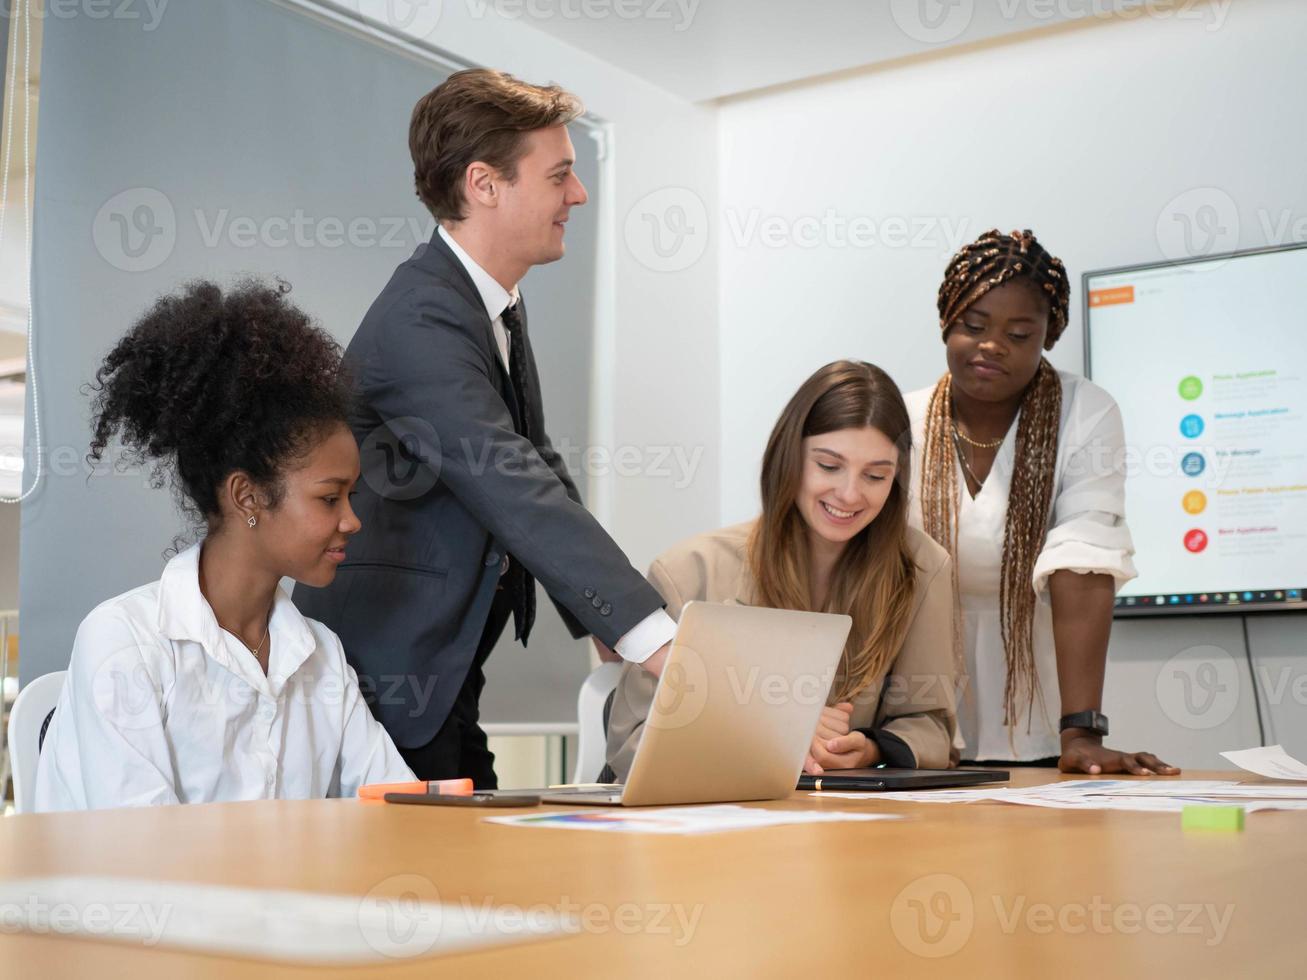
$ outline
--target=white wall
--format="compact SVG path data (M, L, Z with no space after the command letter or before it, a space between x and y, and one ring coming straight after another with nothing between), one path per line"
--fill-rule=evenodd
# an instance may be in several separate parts
M1301 177L1307 146L1301 99L1307 79L1300 43L1307 34L1307 5L1293 0L1240 0L1221 24L1168 18L1081 25L729 102L722 107L720 209L713 227L720 259L722 448L721 517L731 522L756 512L758 462L770 425L797 384L821 363L846 355L882 364L908 391L932 382L946 367L936 325L935 294L952 249L992 226L1032 228L1069 267L1075 287L1071 325L1051 357L1060 368L1083 370L1079 277L1084 270L1174 257L1183 246L1174 213L1215 207L1216 252L1307 238L1307 185ZM1243 663L1237 619L1219 621L1122 621L1114 629L1106 708L1126 742L1148 745L1183 764L1218 766L1217 750L1256 743L1257 730L1246 678L1236 710L1225 721L1169 719L1158 682L1165 660L1197 644L1214 643ZM1283 656L1307 652L1290 616L1258 616L1253 647ZM1275 733L1287 745L1307 750L1307 710L1282 691ZM874 223L873 244L846 244L855 218ZM906 242L894 237L894 220L907 225Z

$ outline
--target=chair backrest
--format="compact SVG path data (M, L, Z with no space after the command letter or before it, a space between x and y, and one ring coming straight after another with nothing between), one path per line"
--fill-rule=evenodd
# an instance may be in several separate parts
M57 671L36 678L21 688L10 713L7 737L14 791L16 813L32 812L35 799L35 785L41 730L46 717L55 708L65 679L66 671Z
M582 783L595 781L606 762L606 748L607 736L604 715L604 707L611 693L615 690L622 671L622 663L607 662L601 664L591 672L581 686L578 696L578 737L577 760L572 782Z

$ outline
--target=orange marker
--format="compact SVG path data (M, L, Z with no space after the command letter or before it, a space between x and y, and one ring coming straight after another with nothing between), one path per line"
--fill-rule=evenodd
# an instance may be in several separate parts
M368 784L359 788L358 797L362 799L375 800L383 800L385 793L398 793L415 794L436 793L444 795L469 796L474 793L473 780L469 778L461 778L432 781L425 781L385 784Z

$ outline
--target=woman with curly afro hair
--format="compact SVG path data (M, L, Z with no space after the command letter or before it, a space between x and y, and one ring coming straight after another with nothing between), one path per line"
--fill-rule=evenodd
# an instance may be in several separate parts
M200 540L168 561L159 580L104 602L86 617L78 630L66 679L42 747L36 789L38 811L177 803L353 795L364 782L411 780L413 775L366 704L335 633L300 614L278 582L285 577L318 586L330 583L359 524L348 499L359 474L359 452L345 420L351 396L337 344L284 297L289 288L248 281L225 293L212 282L197 281L159 300L109 352L90 387L94 394L91 460L100 460L116 437L125 461L153 466L156 485L170 483L183 508L201 528Z

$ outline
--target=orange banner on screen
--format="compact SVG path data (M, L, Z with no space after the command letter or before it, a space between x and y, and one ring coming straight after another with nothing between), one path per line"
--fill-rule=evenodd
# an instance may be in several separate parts
M1133 303L1135 297L1133 285L1106 289L1091 290L1089 296L1090 306L1095 307Z

